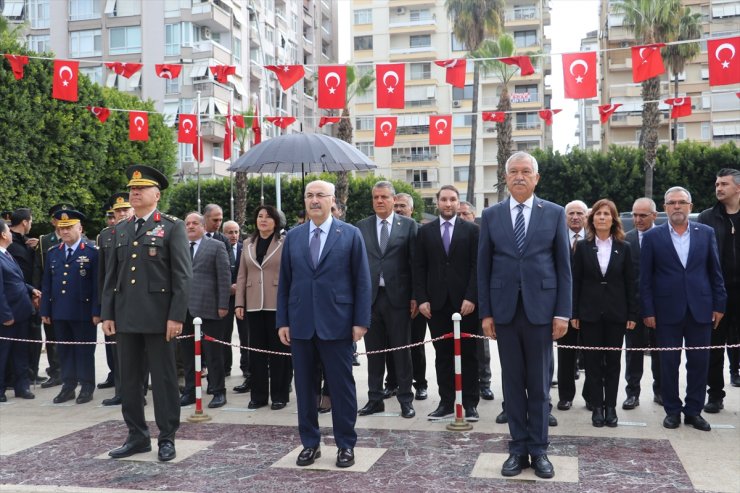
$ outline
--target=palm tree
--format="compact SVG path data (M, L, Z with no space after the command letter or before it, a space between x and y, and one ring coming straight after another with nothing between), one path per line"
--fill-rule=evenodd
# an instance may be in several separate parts
M365 71L362 75L358 77L358 72L354 66L348 65L346 77L347 79L347 89L345 106L342 111L340 122L338 123L337 138L352 144L353 138L353 126L349 114L348 105L354 96L360 96L366 93L372 85L375 79L373 70ZM338 171L335 187L336 199L344 204L347 204L349 190L348 171Z
M615 12L624 14L624 25L632 31L638 44L650 44L671 41L675 28L675 13L681 9L681 0L625 0L614 5ZM645 171L645 185L644 196L653 197L653 173L655 165L658 142L658 129L660 121L660 113L658 107L658 100L660 96L660 80L657 76L642 82L642 90L643 106L642 117L643 121L639 144L645 151L644 163Z
M446 0L445 5L448 17L453 23L452 31L455 37L464 43L469 52L475 52L485 39L498 33L503 25L504 0ZM477 149L478 106L480 71L479 64L475 62L474 67L472 107L474 118L472 119L470 155L467 190L466 196L468 201L475 205L476 159Z
M235 202L234 206L235 212L234 220L240 225L245 224L247 219L246 209L247 205L247 173L237 172L235 175L234 188ZM239 112L244 118L245 124L245 128L232 127L236 134L236 139L239 144L239 156L245 153L249 141L255 112L251 106L248 110Z
M698 43L684 43L676 45L669 45L662 50L662 55L673 77L674 85L674 97L678 97L679 81L679 74L683 72L685 67L686 62L692 59L700 53L700 47ZM701 38L702 34L701 23L701 13L693 13L689 7L685 7L680 10L679 14L673 17L674 21L677 23L675 37L670 41L682 41ZM674 150L677 143L677 119L674 119L673 126L673 142Z

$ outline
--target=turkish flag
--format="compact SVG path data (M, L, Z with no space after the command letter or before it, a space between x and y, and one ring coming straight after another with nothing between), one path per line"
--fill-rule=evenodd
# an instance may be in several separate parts
M266 65L265 68L274 72L276 75L283 90L286 91L305 76L305 70L303 65Z
M614 104L601 105L597 107L600 115L600 120L602 124L606 123L614 112L623 104L618 103Z
M103 107L87 106L87 108L101 123L105 123L108 118L109 118L110 114L110 109Z
M499 58L499 61L509 65L517 65L520 69L520 75L524 76L533 75L535 71L530 59L529 56L516 56L512 57Z
M582 99L595 97L597 94L597 85L596 81L597 75L596 62L597 52L578 52L580 53L564 54L562 56L565 98L574 99Z
M709 86L726 85L740 83L740 36L729 38L711 39L707 40L709 69Z
M212 74L219 83L226 84L228 79L228 75L234 75L236 72L236 67L229 65L217 65L209 67Z
M129 140L134 141L146 141L149 139L148 134L148 116L147 112L135 111L129 111Z
M441 116L430 116L429 125L429 141L430 145L447 145L451 144L452 128L452 115L443 115Z
M143 65L136 63L110 62L106 62L105 65L115 73L124 77L129 78L141 69Z
M643 46L636 46L631 48L633 82L637 83L657 76L666 72L660 50L665 44L661 43Z
M174 79L178 78L180 74L182 69L182 65L178 64L155 64L155 71L157 76L161 78L168 79Z
M284 129L296 121L296 117L265 117L266 120L271 123L280 128Z
M238 128L246 128L244 117L243 115L233 115L232 118L233 123L234 121L234 126Z
M28 64L29 59L28 56L5 54L5 59L6 57L11 65L11 67L16 80L22 79L24 75L24 66Z
M376 67L376 104L377 108L403 109L405 105L405 63L396 63L394 64L377 64Z
M538 114L543 121L544 121L546 126L552 125L553 121L553 116L558 113L562 111L561 109L547 109L543 110L538 110Z
M235 134L233 130L233 121L231 113L231 108L229 104L225 121L225 132L223 148L223 159L228 161L231 157L232 145L235 139Z
M195 114L179 114L178 136L177 141L180 143L195 144L197 139L197 118Z
M671 113L671 118L677 118L686 116L690 116L692 113L692 106L690 97L684 97L682 98L670 98L665 100L664 102L672 106Z
M375 118L375 139L374 143L375 147L390 147L394 145L397 126L397 116L384 116Z
M343 109L346 103L346 66L342 65L334 66L319 66L318 71L318 82L319 86L318 95L318 107L322 109Z
M433 62L438 66L446 68L446 82L458 88L464 88L465 84L465 78L467 61L464 59L450 59Z
M341 117L332 117L322 116L319 121L318 127L321 128L328 124L332 124L337 123L341 121Z
M254 136L253 146L261 143L261 131L258 106L255 107L255 111L252 120L252 124L251 126Z
M482 111L482 119L483 121L504 123L506 114L506 112L490 112Z
M199 135L196 140L197 144L197 146L194 142L192 149L192 153L195 160L199 162L202 162L203 158L203 141L202 139Z
M78 101L78 78L79 62L75 61L61 60L55 60L54 65L53 87L52 94L53 98L69 101Z

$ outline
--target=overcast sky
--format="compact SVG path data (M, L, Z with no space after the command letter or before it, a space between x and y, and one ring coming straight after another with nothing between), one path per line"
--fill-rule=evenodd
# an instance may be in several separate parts
M597 29L598 25L598 0L550 0L551 10L551 24L548 29L547 33L552 42L552 54L580 51L580 40L590 31ZM575 135L577 124L575 117L577 110L577 103L573 100L567 100L563 98L562 66L560 57L556 56L551 60L552 74L548 81L552 86L552 108L559 108L564 110L554 117L553 130L554 149L564 152L568 145L573 146L577 141ZM351 23L350 0L339 0L339 60L343 63L349 60L351 53L350 27Z

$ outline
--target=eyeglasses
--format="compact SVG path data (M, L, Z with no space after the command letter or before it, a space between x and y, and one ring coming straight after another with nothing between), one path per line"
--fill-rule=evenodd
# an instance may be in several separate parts
M305 199L311 200L315 198L322 199L328 198L333 196L330 194L320 192L318 193L306 193L304 196Z
M683 206L687 206L691 204L690 202L684 200L680 200L678 201L671 201L665 202L666 207L667 206L676 206L674 205Z

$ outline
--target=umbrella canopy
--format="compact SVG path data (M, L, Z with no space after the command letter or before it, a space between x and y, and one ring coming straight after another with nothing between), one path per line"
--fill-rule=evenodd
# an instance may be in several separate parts
M321 172L326 171L330 172L373 169L377 166L365 155L355 147L348 143L325 134L307 133L294 133L276 137L265 141L255 146L233 163L228 171L252 173L275 173L279 172L292 173Z

